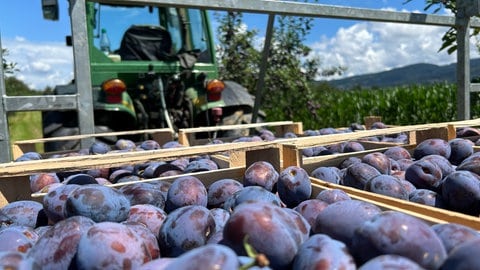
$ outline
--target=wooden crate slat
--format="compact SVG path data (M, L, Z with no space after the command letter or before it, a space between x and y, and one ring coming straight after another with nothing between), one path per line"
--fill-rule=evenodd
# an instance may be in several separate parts
M174 130L167 128L160 129L154 129L138 130L128 131L110 132L90 134L76 135L55 137L26 140L16 141L12 143L12 151L14 160L19 157L23 154L32 151L36 151L35 144L50 142L77 140L88 138L104 137L117 136L140 135L145 134L150 135L153 139L161 144L165 143L174 139Z
M275 143L271 142L251 142L245 143L241 142L239 143L219 144L166 149L143 151L119 152L100 155L93 155L75 156L28 161L4 163L0 164L0 181L5 177L27 175L34 173L41 172L75 171L87 169L110 167L136 164L151 160L164 161L168 161L183 157L190 157L205 154L212 154L220 152L230 152L242 150L244 151L275 147Z
M290 143L299 149L302 149L317 145L331 144L351 140L357 140L362 138L376 136L389 135L401 133L406 132L426 130L434 128L448 128L449 124L454 127L479 126L480 124L480 119L476 119L474 120L470 120L451 122L436 123L430 124L412 125L404 126L392 127L381 129L368 130L364 130L348 133L333 134L325 135L301 137Z
M289 131L296 132L296 134L303 134L303 125L301 122L285 121L279 121L277 122L266 122L249 124L227 125L215 126L203 127L189 128L179 129L178 136L178 142L186 146L189 146L201 144L205 144L207 142L212 139L195 139L195 134L206 132L213 132L233 130L237 130L257 128L263 127L268 128L275 128L278 132ZM235 138L228 138L219 137L218 139L232 140Z

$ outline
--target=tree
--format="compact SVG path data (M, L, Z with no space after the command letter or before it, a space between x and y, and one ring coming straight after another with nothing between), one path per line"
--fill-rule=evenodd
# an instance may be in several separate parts
M268 121L283 120L302 121L305 126L314 127L318 118L317 111L318 106L310 83L319 74L335 74L342 71L342 68L334 68L329 71L320 71L320 59L311 56L312 49L305 45L306 38L313 25L313 18L286 16L277 16L270 49L264 87L261 98L262 102L261 109L266 112ZM255 89L258 78L262 47L254 45L257 38L258 31L246 29L243 22L243 14L235 12L231 12L219 17L220 25L217 32L219 40L219 58L221 78L233 80L245 86L252 94L256 94Z
M220 25L217 30L217 35L219 40L219 44L217 50L217 57L219 60L219 69L222 79L234 81L241 84L248 89L253 90L258 77L258 65L261 55L259 51L254 48L254 40L258 32L255 30L246 29L243 23L243 14L238 12L228 12L225 16L217 14Z
M8 50L4 48L2 48L2 62L3 70L5 74L12 74L18 70L16 66L16 63L12 62L8 62L5 57L6 56L8 55Z

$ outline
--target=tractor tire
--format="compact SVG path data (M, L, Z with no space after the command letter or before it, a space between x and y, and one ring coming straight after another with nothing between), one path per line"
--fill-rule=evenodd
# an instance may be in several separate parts
M43 115L43 138L49 138L65 136L80 135L79 127L68 122L64 121L62 114L58 112L49 112ZM71 140L67 141L58 141L46 142L44 145L44 152L65 151L71 151L80 149L80 140ZM112 145L119 139L115 136L108 136L106 137L96 137L94 141L100 141ZM95 126L95 133L100 133L113 132L113 130L106 126Z

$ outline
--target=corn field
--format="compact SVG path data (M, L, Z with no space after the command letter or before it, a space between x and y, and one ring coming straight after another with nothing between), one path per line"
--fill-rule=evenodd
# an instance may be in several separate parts
M315 114L319 116L314 119L305 115L313 115L308 110L307 106L296 106L298 112L293 119L288 119L277 110L272 114L266 111L269 121L288 120L301 121L306 129L317 129L325 127L344 127L354 123L363 123L364 117L373 115L381 116L384 123L394 125L404 125L456 121L456 85L445 83L437 83L429 85L415 85L389 88L385 89L364 89L342 90L327 88L314 90L314 100L316 104ZM471 100L471 118L477 118L480 114L479 93L472 93Z

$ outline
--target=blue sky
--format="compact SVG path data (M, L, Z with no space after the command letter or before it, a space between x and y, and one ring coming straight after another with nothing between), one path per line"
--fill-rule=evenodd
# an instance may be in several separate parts
M447 28L410 25L377 23L361 21L330 19L315 19L314 27L306 43L314 50L314 54L320 58L325 67L340 65L347 66L347 71L345 76L349 76L382 71L401 66L423 62L441 65L455 62L455 57L444 53L437 53L440 43L440 39ZM69 82L73 78L71 48L65 46L65 37L70 31L67 0L59 0L60 8L60 21L47 21L42 18L41 5L41 0L19 1L10 1L0 9L0 34L2 47L9 49L8 61L16 62L20 70L16 76L35 89L42 89L46 86L51 86ZM335 0L318 1L323 4L349 6L354 7L411 11L422 11L424 7L424 0L414 0L404 5L404 0ZM244 18L247 27L251 29L257 29L264 33L264 27L267 21L267 15L245 14ZM478 53L471 56L476 58ZM263 39L261 34L259 40Z

